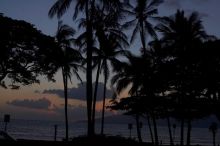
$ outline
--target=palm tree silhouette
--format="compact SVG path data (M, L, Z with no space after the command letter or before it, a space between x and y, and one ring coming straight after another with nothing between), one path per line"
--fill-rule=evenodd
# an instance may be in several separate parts
M93 33L93 22L92 22L95 17L95 8L97 5L99 6L103 5L103 9L107 11L112 12L113 11L119 15L121 10L122 4L120 1L114 0L97 0L99 1L91 0L77 0L75 4L75 10L73 16L74 20L79 16L78 13L81 12L85 14L85 25L80 25L86 28L86 32L84 34L85 38L86 54L86 66L87 64L86 73L86 78L87 82L86 86L87 86L86 90L87 104L87 111L88 131L88 136L92 136L94 133L94 123L92 119L93 114L92 113L93 92L92 83L92 54L94 46L93 42L94 38ZM49 11L49 16L52 17L55 15L59 18L63 15L70 6L72 2L75 2L72 0L57 0L54 4Z
M173 145L174 143L175 137L176 125L177 124L174 124L172 125L173 129Z
M139 74L143 71L139 72L140 69L140 65L139 63L141 62L139 58L135 56L131 55L128 55L129 62L127 63L122 63L122 65L118 72L112 79L112 83L113 85L116 84L116 89L118 94L119 93L124 89L125 89L130 85L132 85L129 91L129 94L133 97L131 98L125 99L121 101L119 105L121 105L126 111L126 108L124 108L124 104L127 105L128 103L127 109L132 111L128 112L131 115L135 115L136 122L137 128L138 137L139 141L143 141L142 140L139 127L138 125L139 119L140 114L139 109L137 106L139 102L136 102L137 98L136 100L137 97L138 99L137 92L139 88L141 79L139 79L140 75ZM137 70L138 68L139 70Z
M131 6L131 12L130 10L126 11L127 13L128 14L135 17L131 20L125 23L124 26L127 30L128 29L132 26L135 26L131 37L131 41L132 43L135 39L139 31L144 55L146 52L146 38L148 34L154 38L154 39L158 37L157 36L152 23L149 21L154 20L156 20L155 14L156 16L158 12L157 9L158 5L162 3L164 1L162 0L136 0L136 5L135 7Z
M154 138L152 128L151 123L150 119L151 121L149 114L146 114L146 118L148 123L148 126L151 138L152 144L154 144Z
M184 14L184 11L177 10L177 11L174 16L160 18L161 22L156 28L158 31L162 33L162 41L167 43L170 46L172 46L173 52L170 53L176 53L172 55L181 55L181 53L187 53L188 50L189 52L189 49L193 49L193 45L197 44L197 42L200 42L204 40L207 40L209 37L206 33L201 22L199 15L197 12L193 12L190 16L186 17Z
M103 72L104 78L104 89L103 98L102 115L101 132L102 135L104 132L104 121L105 105L107 82L107 81L109 77L109 73L110 69L109 70L109 65L110 63L113 68L113 72L115 68L118 68L119 63L120 65L120 61L118 58L125 55L128 52L124 50L123 51L120 44L121 44L120 40L115 37L115 35L109 34L111 35L107 36L105 43L103 45L105 46L101 46L100 50L98 50L98 56L97 56L100 61L100 67ZM105 35L104 37L106 37Z
M65 118L66 136L66 140L67 142L69 138L68 129L68 113L67 109L68 105L68 83L69 79L71 82L71 76L72 74L76 75L77 79L79 79L81 82L81 79L78 73L79 69L82 68L81 65L82 57L80 53L78 51L71 48L72 43L73 39L71 37L74 35L75 31L70 27L68 25L62 24L62 21L59 21L58 25L58 29L55 38L57 43L59 47L57 53L55 56L54 60L56 68L57 71L61 69L63 78L64 89L65 107Z
M124 89L125 89L129 86L131 86L129 92L129 93L132 97L136 97L137 99L141 98L141 100L142 101L135 103L140 106L133 106L138 108L135 111L136 111L138 115L146 113L150 115L152 118L154 128L155 140L155 144L158 144L157 128L156 123L157 113L156 108L157 110L157 99L153 99L157 97L155 97L154 93L157 89L157 85L155 83L156 79L154 67L154 63L150 54L152 54L149 52L139 57L130 54L128 57L129 62L125 63L123 63L123 65L116 75L112 78L112 84L117 86L116 87L118 93L119 93ZM141 108L141 112L139 111ZM142 106L139 105L140 103ZM139 131L138 128L137 131Z
M212 133L213 135L213 146L216 146L216 140L215 142L217 130L218 129L217 125L218 124L214 122L210 125L209 129Z
M142 142L140 122L140 116L141 116L143 112L142 107L144 107L140 104L143 104L139 101L140 99L140 97L134 96L130 96L132 97L123 98L119 101L121 102L114 101L112 104L111 109L118 110L124 110L126 111L125 115L130 115L134 117L136 122L137 133L139 142Z
M128 61L129 62L123 62L121 65L120 69L119 69L117 74L112 78L112 82L113 86L115 83L118 94L119 93L125 89L130 85L132 85L129 91L130 96L131 95L135 95L137 92L138 91L139 93L140 88L143 87L143 79L146 75L145 68L140 68L140 66L143 66L148 67L149 64L148 64L150 59L146 57L141 57L130 54L127 55Z
M87 55L86 61L87 65L86 72L86 77L87 83L86 82L87 89L86 87L87 108L88 130L87 128L88 136L92 136L94 134L94 130L92 120L92 51L93 45L92 24L91 19L92 21L93 17L94 0L77 0L75 4L75 9L73 17L75 20L77 17L79 12L85 12L86 22L85 29L86 27L86 57ZM54 4L50 9L49 12L49 16L52 17L55 15L59 18L65 13L70 6L73 1L71 0L57 0Z
M102 119L101 134L103 134L104 126L104 118L105 102L106 86L109 74L109 67L108 62L112 63L113 67L115 68L117 63L121 62L115 57L119 57L121 55L125 54L126 51L123 50L124 47L128 46L127 39L126 35L121 31L120 30L120 25L118 22L118 14L116 13L111 12L107 14L103 12L105 11L103 9L97 8L96 7L95 12L94 12L96 16L93 21L94 30L99 44L99 50L97 47L94 51L95 56L93 56L94 64L96 66L98 66L96 77L96 81L93 99L93 106L92 119L94 123L95 121L95 109L97 92L98 86L99 74L100 74L102 70L104 74L104 83L103 104Z
M188 104L183 104L184 98L188 98L194 97L193 95L189 96L186 94L191 94L193 93L195 88L194 89L195 84L192 83L193 79L196 79L197 74L196 76L194 72L193 72L196 68L196 64L194 61L193 52L198 47L194 47L197 45L208 38L208 36L205 32L200 19L198 13L194 12L188 17L185 17L184 12L184 11L177 10L176 14L173 16L168 17L164 17L161 19L161 23L157 26L157 30L162 33L163 36L161 40L167 45L170 50L169 50L173 57L173 61L176 67L174 67L176 71L174 72L180 72L175 75L176 81L174 81L176 85L174 86L178 89L176 89L179 93L179 98L180 104L182 101L182 112L184 112L184 106ZM184 117L182 117L181 128L181 138L180 142L182 146L183 145L184 125ZM188 78L186 77L191 76L192 78ZM187 143L190 143L189 139ZM188 134L190 134L189 132L188 130ZM190 124L189 120L188 123Z

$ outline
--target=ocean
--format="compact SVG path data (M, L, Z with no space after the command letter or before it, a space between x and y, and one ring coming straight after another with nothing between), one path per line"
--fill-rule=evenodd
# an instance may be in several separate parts
M9 123L7 127L7 131L10 135L16 139L23 139L46 140L54 140L54 125L57 125L57 140L60 141L64 138L65 134L65 129L64 122L48 121L26 120L14 120L12 119L10 123ZM198 145L208 146L212 145L212 138L213 140L212 134L209 130L208 128L196 128L192 127L191 136L191 144L195 145L200 144ZM106 135L116 135L126 137L130 137L130 132L127 124L105 124L105 128L104 131ZM86 123L84 122L81 123L77 122L70 122L69 125L69 134L71 138L86 134ZM158 126L158 134L160 143L165 144L169 144L169 139L168 128L163 126ZM150 136L149 130L147 125L143 125L142 130L141 128L143 141L149 142L151 141ZM176 127L176 128L171 130L174 136L174 143L177 144L179 143L180 127ZM135 139L137 139L136 129L134 125L132 130L131 128L131 137ZM217 131L216 140L216 145L220 144L220 140L218 132ZM96 133L100 133L100 124L96 124ZM4 124L1 120L0 125L0 130L4 130ZM185 129L185 136L186 134L186 130L188 129ZM186 136L185 139L186 141Z

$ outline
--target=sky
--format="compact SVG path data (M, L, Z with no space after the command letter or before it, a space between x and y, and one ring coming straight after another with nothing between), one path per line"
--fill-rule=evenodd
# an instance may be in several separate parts
M56 76L56 83L48 82L45 77L41 77L41 83L23 87L18 90L13 90L0 88L0 120L4 114L10 114L12 119L27 119L64 120L64 112L63 108L64 102L62 91L63 87L61 75L59 72ZM57 21L56 17L52 19L48 18L48 12L51 6L57 0L0 0L0 13L3 13L5 16L20 20L24 20L34 25L39 30L48 35L54 36L57 28ZM189 14L194 11L198 11L199 12L205 28L208 34L220 37L220 8L219 10L220 0L166 0L159 8L159 16L169 16L175 13L177 9L185 10L186 14ZM81 84L75 79L73 79L73 83L69 86L69 120L74 121L81 120L86 118L85 91L85 83ZM73 8L69 9L62 19L66 23L76 28L76 24L72 20ZM99 83L101 87L97 107L97 117L99 117L101 112L101 98L103 87L103 83ZM135 46L140 46L138 39L130 48L132 52L137 53L140 49ZM107 94L109 98L108 102L113 94L109 86L108 88ZM108 110L106 116L116 114ZM126 90L121 96L126 96ZM81 74L84 80L85 75Z

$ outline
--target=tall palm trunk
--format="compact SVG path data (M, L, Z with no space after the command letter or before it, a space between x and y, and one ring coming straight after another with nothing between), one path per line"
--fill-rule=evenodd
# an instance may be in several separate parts
M98 67L96 77L95 87L94 91L93 104L92 111L93 109L92 114L92 121L94 125L93 127L94 129L94 133L95 131L95 112L96 106L97 92L98 88L99 76L101 64L101 61L98 62Z
M155 136L154 134L155 138L155 145L158 146L159 144L158 136L157 132L157 128L156 119L154 113L152 115L153 124L154 128L154 132Z
M65 104L64 103L65 107L65 128L66 136L66 140L67 142L69 138L68 131L68 113L67 109L68 103L68 97L67 93L68 85L67 76L65 72L65 68L62 68L63 82L64 86L64 90Z
M150 133L152 144L154 144L153 132L152 131L150 119L150 116L147 115L147 119Z
M139 142L142 142L141 131L140 126L140 122L139 118L140 118L138 114L137 113L135 117L136 123L137 133Z
M169 133L170 141L170 145L174 145L173 140L171 129L170 119L168 115L167 117L167 121Z
M103 99L103 103L102 112L102 116L101 129L101 135L105 134L104 133L104 120L105 108L105 104L106 94L106 90L107 78L105 74L104 81L104 86Z
M189 117L187 124L188 124L187 135L187 146L190 146L191 136L191 119Z
M183 146L184 144L184 121L185 123L184 118L182 118L181 123L181 132L180 130L181 134L181 135L180 139L181 137L180 142L180 146Z
M216 146L215 137L216 139L216 134L213 130L213 146Z
M86 8L86 20L87 24L86 29L87 47L87 56L86 60L87 64L86 77L87 82L86 87L87 106L87 112L88 126L88 130L87 132L89 137L93 135L94 133L94 126L92 122L92 92L93 94L92 87L92 43L92 25L89 16L89 0L87 0L86 3L85 10Z
M145 56L146 52L146 46L145 39L144 30L143 21L141 21L140 24L141 30L140 31L140 35L143 49L143 53Z

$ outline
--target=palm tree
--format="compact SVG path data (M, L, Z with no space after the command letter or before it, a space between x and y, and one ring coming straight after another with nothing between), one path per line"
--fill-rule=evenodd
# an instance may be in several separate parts
M131 115L135 115L136 122L137 128L137 132L139 141L141 142L142 140L139 127L138 124L139 120L138 120L140 115L139 113L139 109L137 105L140 102L134 102L138 100L134 97L139 97L135 94L138 92L141 82L140 83L141 79L140 72L141 74L142 70L140 71L141 68L137 66L140 66L141 61L140 61L141 59L137 57L132 55L128 55L129 62L127 63L122 63L122 67L119 69L117 74L112 78L112 85L116 84L116 88L118 95L124 89L125 89L130 85L132 85L131 89L129 91L129 95L130 93L131 97L127 99L126 98L120 102L119 101L119 105L122 105L122 109L125 110L130 110L128 113ZM129 106L126 106L127 105Z
M146 113L146 117L148 124L148 126L151 138L152 144L154 144L154 139L151 125L150 116L147 114Z
M54 61L53 59L57 71L61 69L62 74L63 78L64 89L65 107L65 118L66 136L66 140L67 142L69 138L68 133L68 113L67 109L68 103L68 83L69 79L71 82L71 76L72 74L76 75L77 79L81 80L80 76L79 76L78 72L81 67L80 63L82 60L81 54L78 51L71 48L71 44L73 39L71 38L74 34L75 33L74 29L73 29L67 25L62 24L62 21L59 21L58 25L58 29L55 38L58 45L58 49L54 55Z
M155 144L158 144L158 140L156 124L156 106L151 106L153 105L157 105L152 103L154 96L155 87L154 78L154 64L152 59L150 55L150 53L149 52L147 57L146 58L147 53L145 56L138 57L133 55L128 55L128 58L129 62L127 63L123 63L123 65L116 75L112 78L112 82L113 86L115 84L118 93L130 86L129 94L134 97L138 97L136 98L143 97L140 99L142 99L140 103L145 104L141 107L143 107L144 111L142 111L142 114L146 113L150 115L152 117L154 129L155 139ZM139 130L137 129L138 134Z
M212 132L213 136L213 146L217 145L216 144L215 140L218 127L217 128L217 123L214 122L210 125L209 130Z
M107 83L109 76L109 63L112 64L113 67L120 63L120 61L115 57L118 57L124 55L125 52L121 50L114 49L114 50L112 49L111 51L107 51L105 52L105 56L102 57L104 57L102 61L101 68L103 69L104 79L104 89L103 98L102 115L101 132L101 134L104 134L104 121L105 107L106 93Z
M170 118L174 109L173 107L175 99L169 96L168 92L172 92L172 82L170 82L173 78L172 71L173 73L173 66L171 66L169 58L170 53L166 47L168 47L160 40L157 39L150 42L149 45L151 52L151 53L154 58L156 64L156 72L157 70L156 77L156 84L157 82L156 92L162 95L163 102L161 106L162 108L160 111L160 118L165 118L167 121L168 130L170 139L170 145L173 145L173 138L171 129L171 125Z
M146 62L143 57L133 56L135 55L129 54L128 53L127 59L128 57L128 62L125 62L120 65L122 65L118 71L118 73L114 76L113 76L112 80L112 84L115 85L116 85L117 93L119 93L123 91L125 89L130 85L132 85L129 91L130 96L131 95L135 95L140 89L143 85L143 78L145 75L144 68L140 68L140 66L146 66L145 62Z
M77 0L75 4L75 9L73 17L75 20L77 17L79 12L83 12L85 15L85 22L86 22L84 26L86 29L85 35L86 39L86 62L87 64L86 73L87 86L86 90L87 104L87 109L88 129L88 136L90 136L94 134L94 123L92 119L92 104L93 100L92 98L93 94L92 87L92 62L93 38L93 25L92 20L93 20L95 16L94 14L95 6L103 4L109 11L114 10L117 8L118 12L120 12L121 4L121 2L114 0L108 1L110 0L102 0L104 1L98 0L99 1L91 0ZM59 18L63 15L70 6L70 4L74 1L72 0L57 0L51 8L49 12L49 16L52 17L55 15Z
M192 47L199 42L201 42L208 39L209 37L206 33L202 24L202 22L199 17L199 15L197 12L193 12L190 16L186 17L184 14L184 11L177 10L177 11L174 16L167 17L163 17L160 24L156 27L157 30L162 33L162 41L166 43L170 46L172 46L173 51L172 53L171 51L172 55L179 55L182 53L188 53L186 52L190 50L188 49L196 49ZM176 54L172 54L174 53L176 53Z
M92 46L93 46L92 26L91 22L92 18L89 13L90 12L92 12L93 6L90 5L93 4L94 0L77 0L75 4L75 5L74 19L77 18L79 11L85 12L86 16L86 42L87 52L86 57L87 55L86 61L87 65L86 74L87 85L86 83L87 89L86 87L87 106L87 110L88 128L88 136L90 136L94 134L93 124L92 121L91 117L92 111ZM52 17L55 15L59 18L63 15L70 6L70 4L74 1L70 0L57 0L54 4L49 11L49 16Z
M93 56L94 64L96 66L98 66L96 77L96 81L93 99L93 108L92 116L93 124L95 124L95 110L97 91L98 87L98 83L100 71L103 71L104 75L104 87L105 85L103 96L103 104L102 121L102 125L101 132L103 135L104 126L104 122L105 98L106 86L109 74L109 67L108 62L113 63L115 68L116 64L118 64L119 60L115 58L121 55L125 54L126 51L123 50L124 47L128 46L127 39L126 35L121 31L120 30L120 25L118 21L119 17L119 13L117 9L115 10L111 11L108 9L114 9L109 6L111 4L115 6L118 6L120 10L121 8L121 3L116 1L112 1L112 3L107 2L107 5L102 4L102 8L98 7L94 7L94 12L95 16L92 22L93 22L93 29L95 33L95 37L99 45L99 49L97 49L93 50L95 55L97 56Z
M110 70L109 65L110 63L113 68L113 72L114 70L114 69L118 68L119 63L120 65L120 61L118 58L125 55L128 52L124 50L123 51L121 44L124 43L126 44L128 42L121 42L121 40L122 39L116 38L120 36L115 36L114 34L110 34L107 36L103 36L107 38L106 39L105 42L101 42L102 44L100 50L98 50L97 55L99 56L97 56L100 62L100 68L103 72L104 78L104 88L103 99L102 116L101 130L101 134L105 133L104 132L104 121L105 105L106 93L107 83L109 76L109 72ZM123 35L124 37L126 36L124 35Z
M162 0L136 0L136 5L137 6L133 7L131 5L132 9L131 11L127 11L126 10L127 14L134 16L135 18L125 23L124 26L127 29L131 27L131 26L135 26L131 38L131 42L133 42L139 32L142 45L143 53L146 54L146 38L148 34L154 38L157 38L153 25L150 21L156 19L155 14L156 16L158 12L157 9L158 5L162 3L164 1Z
M126 111L125 115L129 115L134 117L136 122L137 133L139 142L142 142L141 132L140 127L141 129L140 124L140 116L142 115L143 111L143 106L141 101L140 103L141 98L137 96L132 96L130 97L123 98L119 101L121 102L114 101L111 106L111 109L116 110L124 110Z
M169 49L170 59L173 63L175 69L176 75L175 73L174 83L176 88L175 90L179 92L179 97L180 107L182 107L181 112L185 112L185 106L188 104L184 104L184 98L194 98L193 94L197 89L195 91L195 85L193 82L199 74L195 74L197 67L197 63L195 59L196 53L195 54L198 44L209 37L205 32L198 14L199 13L193 12L189 17L185 17L184 11L177 10L176 15L168 17L164 17L161 19L161 23L157 26L157 30L162 33L162 37L161 41L167 45ZM183 145L184 123L184 117L182 117L181 128L181 145ZM191 128L189 120L188 122L188 128ZM190 134L190 130L188 130L188 134ZM189 138L188 136L188 144L189 142ZM190 76L191 78L186 78Z

